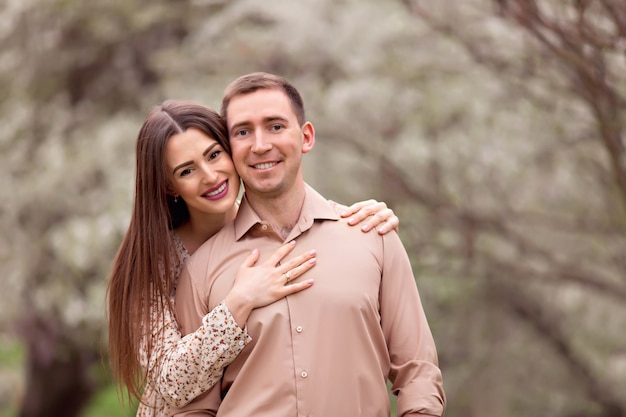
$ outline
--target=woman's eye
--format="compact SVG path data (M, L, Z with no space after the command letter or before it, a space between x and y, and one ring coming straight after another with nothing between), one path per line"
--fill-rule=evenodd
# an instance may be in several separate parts
M211 160L217 158L221 152L221 150L217 150L213 152L212 152L208 155L208 159Z
M191 173L191 169L187 168L188 169L185 169L180 172L180 176L183 177L189 175Z

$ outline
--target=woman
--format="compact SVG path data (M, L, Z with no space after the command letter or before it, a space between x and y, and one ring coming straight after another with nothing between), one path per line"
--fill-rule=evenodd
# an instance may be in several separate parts
M285 283L285 276L292 280L315 266L315 251L302 254L279 264L293 249L295 244L290 242L280 248L263 264L254 266L259 257L257 250L250 254L241 267L231 291L225 299L203 319L203 326L183 339L176 323L172 301L178 276L186 259L205 241L235 217L238 208L237 199L240 189L240 181L229 154L230 150L225 123L217 113L203 106L179 100L169 100L151 110L140 130L137 142L136 189L130 225L113 265L109 286L109 357L116 380L128 389L128 396L141 399L137 416L167 416L170 404L181 407L212 386L220 379L222 371L250 341L244 326L251 310L308 288L314 283L310 279L295 284ZM344 215L353 216L349 224L353 225L369 217L369 222L361 228L365 233L381 223L385 223L378 233L384 233L397 227L398 220L384 204L369 200L352 206ZM182 134L191 128L198 134L192 137Z

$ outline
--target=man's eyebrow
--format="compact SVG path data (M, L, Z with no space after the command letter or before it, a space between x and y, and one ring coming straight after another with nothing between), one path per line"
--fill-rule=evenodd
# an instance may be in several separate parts
M277 116L271 116L264 118L264 122L268 122L281 121L287 121L288 119L284 117L276 115Z
M285 117L278 115L274 115L272 116L268 116L263 118L263 123L269 123L278 121L285 122L289 120ZM247 126L251 124L251 122L247 120L246 120L239 122L232 125L229 130L229 133L231 133L235 130L239 128Z
M251 123L248 121L242 121L232 125L229 130L229 134L230 134L235 130L241 127L249 125Z

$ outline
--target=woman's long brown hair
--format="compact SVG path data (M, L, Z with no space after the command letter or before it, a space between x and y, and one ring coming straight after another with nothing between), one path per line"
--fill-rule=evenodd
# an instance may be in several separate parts
M108 286L108 347L109 361L115 378L119 385L127 390L127 399L140 398L146 382L146 370L142 369L139 359L141 342L144 337L145 348L150 352L153 346L151 308L161 311L172 308L168 301L173 292L175 278L172 274L174 249L171 242L170 230L178 227L188 219L189 215L185 201L176 201L168 192L169 178L165 160L165 148L169 138L192 127L198 128L217 141L230 153L230 148L223 119L215 111L194 103L180 100L168 100L150 111L138 134L136 150L136 176L134 200L129 227L114 260Z

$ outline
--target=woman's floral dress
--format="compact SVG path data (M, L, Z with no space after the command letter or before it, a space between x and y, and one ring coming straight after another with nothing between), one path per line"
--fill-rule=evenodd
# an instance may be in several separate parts
M182 338L177 322L169 310L163 313L163 320L155 312L152 323L154 341L152 351L141 350L140 360L143 367L148 369L148 383L143 394L137 413L137 417L165 417L170 415L170 405L182 407L217 383L222 376L223 368L231 362L251 340L245 329L239 327L223 301L202 319L202 327ZM183 264L190 255L176 233L172 231L172 238L175 245L177 259L173 259L174 270L172 276L176 279L182 270ZM169 302L174 302L173 296Z

